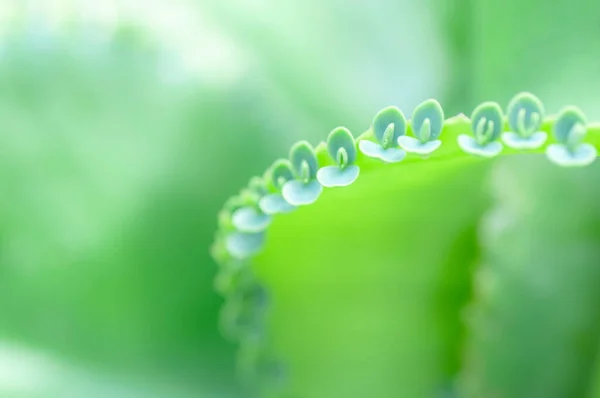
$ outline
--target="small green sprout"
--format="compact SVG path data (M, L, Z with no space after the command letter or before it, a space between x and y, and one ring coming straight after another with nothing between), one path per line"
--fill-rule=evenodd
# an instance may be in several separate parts
M498 140L502 132L503 126L503 116L501 107L496 102L485 102L476 107L471 117L471 125L473 132L473 136L463 134L458 137L458 143L462 150L468 153L484 157L493 157L498 155L502 150L502 145Z
M411 122L412 130L415 137L405 135L398 138L398 143L401 148L410 153L415 153L423 156L427 156L440 147L442 142L438 139L442 132L444 121L444 113L442 108L438 101L431 99L419 105L414 111Z
M284 185L288 182L294 180L294 173L290 161L285 159L278 159L267 172L267 177L271 182L272 189L276 192L266 193L259 201L259 207L265 214L272 215L280 213L287 213L295 209L295 206L291 205L283 198L282 191Z
M586 119L583 113L577 107L566 107L560 113L553 127L554 135L558 143L550 145L547 149L546 153L549 160L554 163L561 166L568 167L586 166L592 163L597 157L597 150L592 144L582 143L587 133Z
M547 139L547 133L540 130L542 122L545 116L545 111L542 102L533 94L524 92L517 95L510 101L507 110L508 123L511 131L503 133L502 139L507 146L511 148L524 150L529 149L537 149L544 145Z
M282 189L283 198L290 204L294 206L308 205L314 203L318 198L322 191L322 186L316 178L318 167L318 162L314 150L307 141L301 141L292 147L290 154L290 159L296 175L296 179L285 183Z
M349 185L357 179L360 170L358 166L354 165L357 153L355 141L350 131L343 127L338 127L329 134L327 141L327 145L328 151L332 159L338 164L334 166L326 166L320 169L317 174L317 178L322 185L326 187L336 187Z
M373 134L377 142L362 139L359 143L359 148L364 155L382 160L387 163L394 163L402 161L406 157L406 152L402 149L398 147L398 137L406 135L407 124L404 114L396 107L390 106L380 111L374 118L372 128Z

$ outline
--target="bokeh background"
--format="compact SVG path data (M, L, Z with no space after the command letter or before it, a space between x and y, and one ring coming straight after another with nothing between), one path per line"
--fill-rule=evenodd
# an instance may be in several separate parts
M345 124L355 135L367 129L376 110L393 103L410 113L416 104L430 97L439 99L448 113L470 112L476 103L489 99L504 103L518 91L536 92L552 113L568 102L579 105L591 119L600 117L600 3L595 0L288 0L1 0L0 5L0 178L3 188L0 197L0 397L46 397L244 397L234 378L234 346L222 338L216 324L221 300L212 288L216 267L209 254L218 209L225 200L302 137L316 144L334 127Z

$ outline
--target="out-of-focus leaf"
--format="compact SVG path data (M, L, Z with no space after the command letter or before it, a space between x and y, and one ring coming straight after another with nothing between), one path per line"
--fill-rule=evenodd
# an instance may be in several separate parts
M210 396L221 398L229 398L233 396L226 393L215 394L204 390L201 386L187 387L179 385L176 381L166 378L160 374L155 374L144 379L131 379L117 373L105 370L101 371L67 365L56 358L37 351L33 351L22 346L1 342L0 347L0 396L10 398L44 398L48 397L75 398L99 398L108 396L116 398L192 398Z
M483 226L481 236L484 249L483 266L478 273L477 292L469 320L470 337L463 376L466 397L520 398L582 397L588 394L600 333L600 314L597 310L600 300L600 208L600 189L596 182L600 175L600 168L597 164L584 169L564 169L553 166L540 156L530 155L503 161L494 172L494 186L495 206Z
M0 241L2 246L0 265L0 334L35 347L42 347L64 360L118 372L146 375L156 371L174 374L185 383L205 383L207 389L233 388L233 348L224 342L216 327L220 303L212 284L216 267L207 253L216 224L214 216L225 196L242 184L249 169L258 174L276 154L277 143L265 131L249 96L240 96L234 87L224 92L207 89L191 80L186 86L169 84L158 72L158 53L141 45L135 30L119 32L105 53L93 59L81 55L86 42L76 35L47 42L51 51L42 51L23 35L7 38L0 63L0 175L5 190L0 201Z
M527 90L537 93L551 111L555 112L565 104L576 103L590 116L598 116L600 101L595 93L600 92L600 71L596 55L600 50L600 27L597 22L597 16L600 12L600 3L594 0L584 0L578 1L560 0L549 2L542 0L527 1L509 0L505 1L470 1L470 44L473 64L469 78L474 88L474 101L480 101L495 98L507 100L517 91Z
M446 82L446 55L436 29L434 16L425 3L404 0L392 2L361 2L350 6L343 0L323 2L313 0L307 1L285 2L270 0L224 2L217 0L199 2L199 13L219 23L221 28L240 43L254 63L251 67L254 77L271 96L275 94L295 112L296 121L287 130L297 139L320 139L320 131L326 131L342 121L352 131L366 129L363 121L368 120L375 111L391 103L409 109L427 98L437 96ZM399 21L411 21L407 23L384 22L392 16ZM285 109L279 103L278 110Z
M452 112L471 108L480 102L494 98L506 103L517 91L531 91L539 95L552 113L565 104L576 103L590 116L598 116L600 103L596 94L600 89L600 72L596 55L600 50L600 30L596 17L600 11L600 3L594 0L559 0L550 2L542 0L505 0L501 1L485 0L433 0L430 5L436 12L448 53L449 78L444 102Z

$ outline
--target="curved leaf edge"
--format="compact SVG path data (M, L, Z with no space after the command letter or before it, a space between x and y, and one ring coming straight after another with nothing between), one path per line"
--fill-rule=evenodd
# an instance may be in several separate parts
M232 221L232 214L241 207L250 206L258 208L258 202L263 196L278 193L282 190L269 182L270 168L260 178L265 189L255 190L257 177L253 177L249 188L245 188L228 200L218 215L218 229L210 252L220 268L215 281L215 289L225 298L221 316L221 329L224 335L239 345L237 365L240 378L249 388L270 391L281 388L285 385L285 371L284 362L270 353L268 347L268 334L265 329L265 315L268 309L267 290L254 275L251 266L251 259L260 252L262 246L256 247L241 254L228 248L228 238L235 234L237 239L242 232L237 231ZM410 163L421 161L425 158L429 161L450 161L469 156L475 156L472 151L464 151L458 142L460 136L466 134L473 136L472 120L462 113L455 116L445 119L440 137L442 144L436 151L426 156L410 153L400 162L392 163L369 157L357 150L355 165L359 167L361 174L374 172L383 167L403 167L402 163ZM548 116L542 122L540 131L548 133L549 139L542 145L534 149L521 149L503 146L500 156L522 153L547 153L547 149L559 143L552 133L557 120L557 116ZM332 159L326 141L321 141L314 150L318 161L318 169L329 166L338 166L337 159ZM584 144L593 146L597 151L600 147L600 124L587 124L586 128L588 133ZM356 138L356 144L364 140L377 142L371 127ZM502 133L511 132L507 115L503 115ZM412 130L412 119L407 124L407 134L415 135ZM263 242L267 231L260 231L261 237L252 241ZM569 167L564 162L556 167ZM260 292L261 298L257 299L256 292ZM337 186L325 189L342 189ZM572 166L584 166L575 162ZM301 177L297 171L297 178Z

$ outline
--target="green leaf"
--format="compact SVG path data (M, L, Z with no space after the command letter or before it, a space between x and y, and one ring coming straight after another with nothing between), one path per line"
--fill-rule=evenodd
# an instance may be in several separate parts
M407 166L373 170L345 189L326 190L318 202L278 220L270 229L264 252L255 259L253 268L271 292L273 305L269 322L271 348L287 362L291 375L290 394L300 397L389 396L432 396L443 389L452 377L460 350L460 309L468 295L469 270L476 259L472 258L475 226L486 206L486 197L479 187L488 169L487 163L473 157L447 163L413 163ZM439 177L439 184L429 184L427 176ZM450 202L453 211L446 211Z
M443 143L428 159L411 155L400 163L388 164L358 152L356 164L361 170L360 177L350 186L339 189L326 189L315 203L274 219L260 253L249 260L249 266L270 294L264 334L241 336L241 347L252 347L252 351L286 363L289 377L284 386L285 392L298 397L399 396L427 397L452 391L453 382L461 367L465 332L461 316L471 295L473 266L479 262L478 226L490 203L486 188L494 161L462 151L459 138L472 131L484 130L462 114L445 121L442 135ZM495 103L482 112L473 112L477 120L494 120L491 139L497 139L508 125ZM319 165L332 162L323 142L316 150ZM589 126L588 142L597 146L600 142L599 126ZM547 133L552 129L555 119L545 119L540 129ZM560 173L569 172L545 160L545 166ZM370 130L358 138L359 142L372 139L374 132ZM507 147L502 155L513 155L521 152ZM274 385L263 381L259 388L270 390ZM535 150L538 158L547 149L546 145ZM220 262L226 265L228 256L222 255Z

